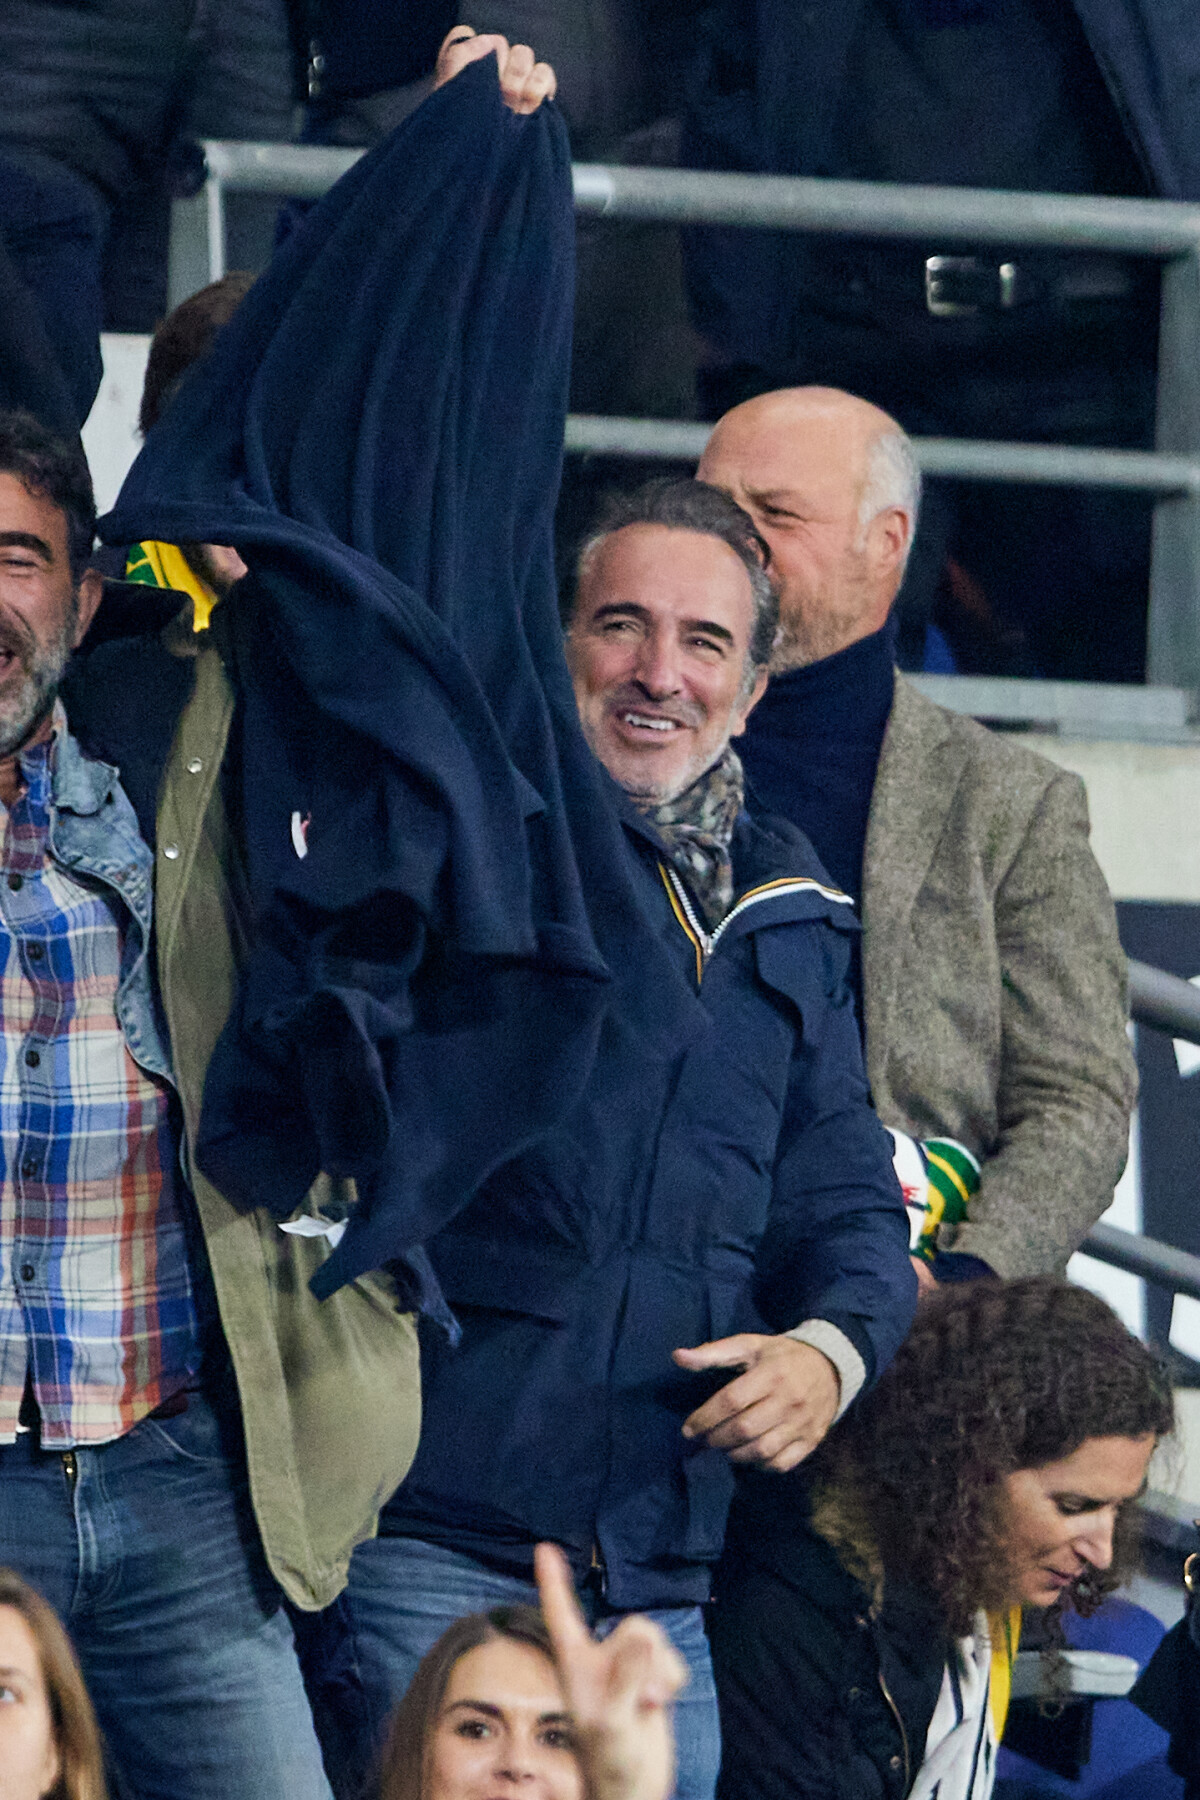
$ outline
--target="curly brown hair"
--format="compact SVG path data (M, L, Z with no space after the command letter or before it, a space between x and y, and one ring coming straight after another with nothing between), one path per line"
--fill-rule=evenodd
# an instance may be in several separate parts
M854 1407L820 1453L815 1524L862 1574L873 1569L885 1580L915 1583L938 1599L952 1635L966 1635L978 1609L997 1610L1011 1603L1011 1577L1004 1548L1003 1481L1011 1472L1059 1461L1093 1437L1164 1437L1175 1418L1169 1378L1159 1358L1128 1331L1105 1303L1085 1289L1040 1276L1004 1283L984 1280L943 1288L920 1304L912 1332L875 1389ZM1119 1509L1111 1568L1087 1571L1066 1593L1064 1601L1085 1614L1126 1578L1135 1549L1136 1529L1130 1501Z

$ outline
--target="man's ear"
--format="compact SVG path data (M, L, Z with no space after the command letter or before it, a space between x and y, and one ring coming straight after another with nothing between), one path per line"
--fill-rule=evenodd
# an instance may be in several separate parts
M913 522L911 516L900 507L888 507L872 518L868 531L868 546L881 574L887 573L902 567L910 546Z
M90 627L103 596L103 577L98 570L90 568L84 572L77 590L77 623L72 648L78 648Z
M730 736L738 736L743 733L750 713L761 698L767 687L769 679L769 669L764 667L759 670L754 685L748 694L739 705L736 724Z

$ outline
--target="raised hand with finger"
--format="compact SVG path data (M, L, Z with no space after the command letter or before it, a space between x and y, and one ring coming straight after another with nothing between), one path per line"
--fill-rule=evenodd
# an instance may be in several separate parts
M588 1800L668 1800L674 1788L675 1754L670 1705L687 1680L687 1669L658 1624L643 1616L627 1614L613 1632L601 1640L591 1634L579 1608L567 1560L556 1546L542 1542L535 1550L535 1567L542 1610L552 1640L557 1670L571 1716Z

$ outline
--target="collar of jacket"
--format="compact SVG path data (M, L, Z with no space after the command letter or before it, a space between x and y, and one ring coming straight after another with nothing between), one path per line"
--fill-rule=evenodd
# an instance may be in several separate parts
M856 932L859 928L850 898L833 884L809 842L800 831L782 819L754 819L743 809L735 826L730 848L734 874L734 905L727 917L733 933L820 916L844 931ZM667 848L659 833L619 785L608 776L614 803L626 834L643 861L650 853L657 865L672 867ZM751 896L757 902L736 920L732 917Z
M53 859L64 869L98 883L114 893L126 908L126 926L122 938L116 1012L130 1054L148 1072L174 1083L170 1051L155 1005L150 955L153 903L153 855L140 830L135 812L112 763L87 756L72 733L66 713L61 710L51 769L52 803L48 843Z
M965 750L954 732L952 715L926 698L897 672L893 703L883 743L871 803L863 860L863 980L865 1036L872 1058L881 1057L898 997L896 984L913 908L928 874L965 766Z

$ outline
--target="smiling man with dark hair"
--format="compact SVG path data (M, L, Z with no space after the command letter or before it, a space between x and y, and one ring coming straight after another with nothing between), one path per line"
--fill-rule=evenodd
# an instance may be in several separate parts
M352 1562L349 1598L358 1655L380 1725L438 1633L460 1613L533 1597L533 1547L542 1538L564 1546L593 1621L649 1609L669 1633L691 1672L676 1709L680 1800L706 1800L714 1788L720 1744L702 1613L738 1464L785 1472L805 1458L863 1385L882 1371L909 1325L916 1293L888 1140L870 1106L845 973L855 919L799 833L752 824L743 810L741 765L732 744L764 687L777 607L751 520L725 495L694 481L655 482L610 510L584 547L566 654L587 741L608 774L640 908L700 1005L697 1031L672 1054L655 1056L626 1025L606 1024L585 1094L537 1146L503 1164L428 1249L464 1333L457 1350L429 1335L423 1346L423 1432L413 1470ZM616 976L645 982L644 966Z

